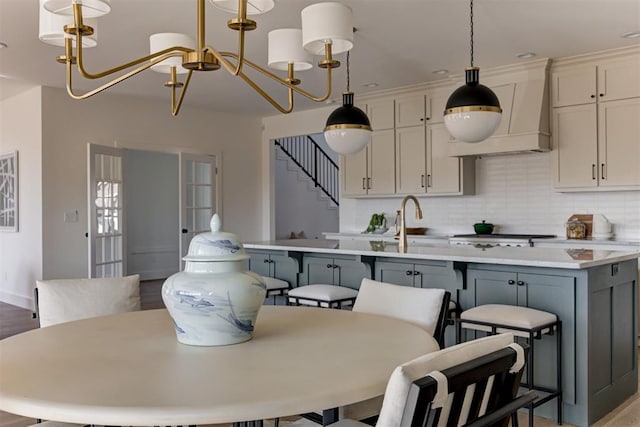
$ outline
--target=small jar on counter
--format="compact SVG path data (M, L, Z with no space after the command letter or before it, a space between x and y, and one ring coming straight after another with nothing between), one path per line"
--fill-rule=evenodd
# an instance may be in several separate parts
M566 223L566 235L567 239L586 239L586 225L580 221L576 219Z

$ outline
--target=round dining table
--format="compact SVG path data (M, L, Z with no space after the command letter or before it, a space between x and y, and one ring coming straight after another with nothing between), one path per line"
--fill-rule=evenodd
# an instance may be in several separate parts
M182 344L177 341L172 321L166 310L148 310L74 321L29 331L0 341L0 410L28 417L83 424L118 425L184 425L241 422L279 417L338 407L382 395L389 377L395 367L420 355L438 350L438 345L432 336L418 326L392 318L343 310L282 306L263 306L257 319L253 339L234 345L201 347Z

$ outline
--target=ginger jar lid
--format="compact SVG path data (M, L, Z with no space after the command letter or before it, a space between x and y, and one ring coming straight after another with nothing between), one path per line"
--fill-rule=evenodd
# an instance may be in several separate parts
M210 222L211 232L205 232L194 236L190 243L189 248L188 255L183 258L183 261L192 262L241 261L251 258L246 253L236 234L221 231L221 221L218 214L214 214Z

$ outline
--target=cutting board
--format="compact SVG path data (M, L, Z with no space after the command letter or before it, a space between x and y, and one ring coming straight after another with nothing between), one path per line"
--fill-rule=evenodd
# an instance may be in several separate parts
M585 238L591 238L592 236L593 216L592 214L573 214L566 222L570 222L574 220L577 220L585 224L586 228L585 233Z

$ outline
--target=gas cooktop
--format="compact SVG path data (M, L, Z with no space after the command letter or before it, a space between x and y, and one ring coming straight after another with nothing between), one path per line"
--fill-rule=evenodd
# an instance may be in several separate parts
M461 238L466 238L501 239L527 239L550 238L555 238L555 235L548 235L526 234L477 234L463 234L455 235L452 237Z

